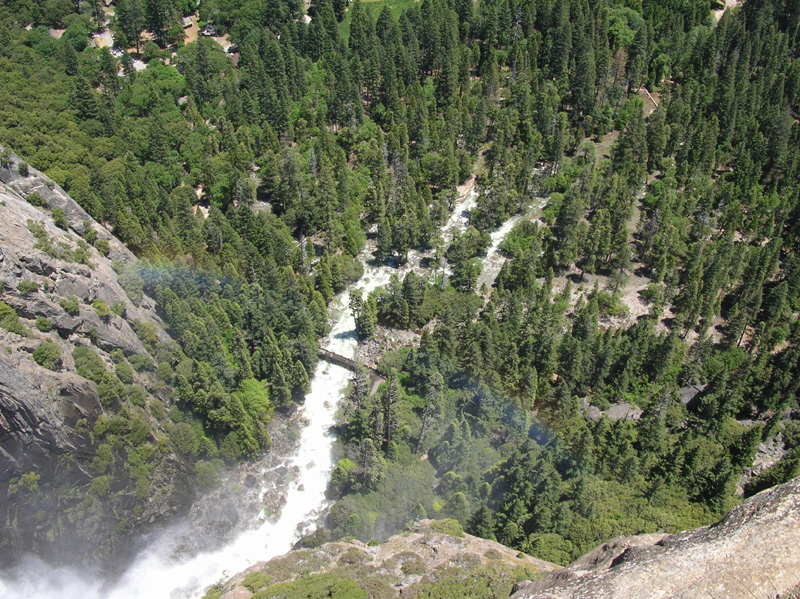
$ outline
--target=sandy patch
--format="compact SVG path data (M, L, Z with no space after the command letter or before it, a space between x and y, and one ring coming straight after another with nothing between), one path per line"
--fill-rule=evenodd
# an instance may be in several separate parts
M601 317L601 323L606 326L611 326L615 328L626 328L634 324L639 317L649 314L651 305L641 297L640 292L644 290L651 281L647 278L629 274L625 283L618 291L617 295L628 310L627 316ZM561 293L565 288L568 281L572 282L571 305L570 312L581 299L587 301L596 283L599 290L609 291L610 277L604 275L584 274L582 279L579 269L573 268L565 274L555 278L553 284L553 294Z
M193 207L193 214L197 214L198 209L202 215L204 219L208 217L209 211L210 210L208 206L204 206L199 204L195 204Z
M661 103L660 98L660 93L642 88L637 92L637 96L641 98L644 103L643 110L645 118L649 117Z
M719 3L723 5L722 8L712 11L713 16L715 23L719 22L719 21L723 15L728 9L737 7L741 5L741 0L719 0Z
M197 41L200 30L198 26L198 20L196 15L192 15L190 18L192 24L191 27L184 29L185 37L185 43L187 44Z
M212 39L220 45L227 54L229 48L233 45L229 38L227 34L220 37L212 37Z

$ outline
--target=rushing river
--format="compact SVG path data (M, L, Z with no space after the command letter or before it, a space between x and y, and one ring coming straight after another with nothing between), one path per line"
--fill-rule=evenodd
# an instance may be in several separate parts
M201 553L181 561L172 557L169 549L156 544L140 554L113 589L102 588L96 580L83 577L80 572L65 569L51 570L46 564L34 559L24 563L13 580L0 581L0 599L24 597L28 599L191 599L201 597L209 586L254 564L288 552L301 536L313 531L318 517L329 506L324 494L333 468L332 446L334 439L331 431L335 421L335 415L351 375L345 368L320 361L311 381L311 388L301 409L307 425L302 429L297 453L288 460L288 467L298 469L299 473L289 486L285 505L277 521L266 521L243 533L232 542L218 550ZM334 299L329 308L335 322L324 345L328 350L349 358L355 357L357 346L354 318L348 307L351 292L358 289L365 295L375 289L386 286L393 274L403 277L406 272L419 266L422 254L411 251L405 265L398 268L387 266L366 266L363 277ZM483 261L486 268L480 281L490 284L502 265L502 259L498 253L499 244L522 217L516 215L491 235L491 244ZM466 230L470 211L477 204L477 192L472 188L456 205L451 216L442 228L445 239L450 242L454 233ZM538 197L533 209L538 210L545 200ZM364 262L370 257L366 254L361 257Z

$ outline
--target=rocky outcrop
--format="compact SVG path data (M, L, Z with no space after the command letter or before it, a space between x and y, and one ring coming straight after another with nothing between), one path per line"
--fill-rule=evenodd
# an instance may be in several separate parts
M492 541L460 533L460 525L451 520L425 520L416 523L410 530L391 537L380 545L369 545L356 540L323 544L316 548L295 550L285 555L255 565L230 579L218 592L227 599L244 599L259 591L261 596L269 596L269 586L281 582L282 597L293 591L302 597L303 584L349 585L365 590L368 597L391 597L414 596L433 587L440 593L451 588L450 594L439 594L435 596L470 597L471 584L480 589L492 588L498 597L503 587L509 592L514 581L521 576L540 575L561 570L560 566L525 555ZM296 588L287 587L286 583L295 584Z
M118 272L137 262L132 253L80 208L60 187L30 167L26 175L13 154L0 165L0 300L16 314L18 326L0 329L0 525L0 566L6 566L29 551L53 563L99 563L107 567L125 560L134 547L130 540L132 532L147 532L179 514L187 513L194 497L190 468L168 442L167 387L151 370L133 371L133 380L113 380L121 388L136 391L136 401L114 399L103 405L97 384L78 374L71 354L78 347L88 347L112 376L120 360L137 355L154 363L152 334L160 341L170 340L149 296L123 289ZM39 365L34 353L45 341L60 354L55 364ZM132 476L128 457L140 447L147 460L136 477ZM135 331L137 322L150 323L148 346ZM100 445L112 448L110 461L96 461ZM148 429L133 438L128 427L132 422ZM103 432L102 418L117 423L114 432ZM68 298L72 303L68 309L61 303Z
M747 500L715 525L672 535L659 534L615 539L588 553L563 570L540 580L520 584L511 599L625 599L633 597L639 599L677 597L712 597L719 599L771 598L789 592L797 585L800 571L800 477L788 483L765 491Z

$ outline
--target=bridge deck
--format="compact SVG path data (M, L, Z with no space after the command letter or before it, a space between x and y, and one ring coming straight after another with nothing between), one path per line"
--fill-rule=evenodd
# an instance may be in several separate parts
M321 348L318 351L318 357L329 362L345 367L352 371L357 371L359 367L358 363L353 360L325 349Z
M348 369L353 372L357 372L360 366L356 361L341 355L322 348L318 349L318 357L321 359ZM370 395L374 394L377 390L381 383L387 380L382 376L373 368L364 366L369 371L371 384Z

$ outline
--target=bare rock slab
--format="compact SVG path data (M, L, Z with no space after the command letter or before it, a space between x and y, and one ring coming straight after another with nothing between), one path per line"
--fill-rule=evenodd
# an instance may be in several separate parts
M713 597L717 599L745 599L775 597L790 590L797 584L800 573L800 477L786 484L764 491L741 504L717 524L672 535L648 535L615 539L584 555L562 571L536 581L520 583L511 599L628 599L659 599L671 597Z

